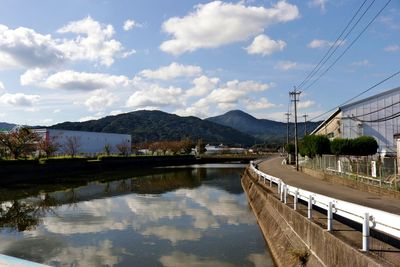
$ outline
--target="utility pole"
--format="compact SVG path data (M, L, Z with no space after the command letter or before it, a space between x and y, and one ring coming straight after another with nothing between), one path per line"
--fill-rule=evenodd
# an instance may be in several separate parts
M285 113L284 115L286 116L287 122L287 134L286 143L288 146L289 142L289 121L291 113Z
M298 157L298 142L297 123L297 103L299 100L299 96L301 93L299 90L298 92L295 86L293 92L289 92L290 98L291 96L291 101L294 102L294 107L295 125L295 156L296 168L297 172L299 170Z
M308 135L307 134L307 119L308 115L304 114L303 116L305 121L304 122L304 136Z

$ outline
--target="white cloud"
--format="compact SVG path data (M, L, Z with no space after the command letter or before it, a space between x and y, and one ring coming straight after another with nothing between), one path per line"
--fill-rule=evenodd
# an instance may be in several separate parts
M125 21L123 27L124 30L127 31L131 30L135 27L140 27L143 25L139 24L133 20L131 19L129 19Z
M249 99L245 101L247 111L248 110L255 110L272 108L277 107L277 105L269 102L264 96L257 101L258 100L251 100Z
M141 233L146 236L151 235L158 237L160 239L164 239L169 240L172 244L176 244L179 241L191 240L189 241L199 240L201 237L201 232L190 229L179 229L174 227L168 226L157 226L155 227L150 227L146 229Z
M86 100L84 104L88 107L89 111L101 111L110 106L118 99L115 95L103 89L99 89L94 91L92 95Z
M286 45L285 41L279 40L276 41L271 39L267 36L263 34L261 34L254 38L254 39L251 45L245 48L248 54L260 54L264 56L269 55L275 52L282 51Z
M78 122L83 122L92 120L96 120L100 118L100 116L85 116L80 118L79 117Z
M321 12L325 12L326 10L325 5L326 7L327 0L312 0L308 2L308 6L311 7L316 7L320 8Z
M300 109L305 109L311 107L315 104L315 102L310 100L305 100L307 101L299 101L297 107Z
M49 34L45 35L38 33L32 29L21 27L14 29L9 29L7 26L0 24L0 69L15 68L42 68L57 67L69 61L91 61L102 65L109 66L113 64L115 57L126 57L134 53L136 50L125 51L121 43L113 38L114 34L114 29L112 25L104 25L89 16L79 21L73 21L59 29L56 33L63 34L76 34L75 38L54 38Z
M365 59L365 60L358 61L354 62L353 61L350 65L354 67L369 66L372 64L369 61Z
M134 49L130 49L132 50L122 53L121 57L124 58L126 58L132 55L136 54L137 51Z
M202 71L201 67L193 65L184 65L174 62L170 64L170 65L162 67L156 70L145 69L140 72L140 75L146 78L152 79L169 80L179 77L187 77L200 75Z
M63 110L59 109L56 109L52 112L55 113L59 113Z
M109 115L113 116L118 115L124 113L124 111L120 110L114 110L110 111Z
M329 47L335 44L334 43L334 42L329 41L325 40L317 39L313 39L307 46L310 48L324 48ZM345 44L345 40L338 40L338 41L335 46L341 46Z
M22 107L29 107L33 106L33 104L39 101L40 97L39 95L30 95L21 93L9 94L11 93L6 93L0 96L0 103L6 104L11 106Z
M30 77L34 77L29 70L21 78L21 83L24 85L37 85L48 88L57 89L76 90L89 91L97 89L108 89L113 88L126 87L130 85L130 81L127 77L122 75L118 76L101 73L96 73L78 72L69 70L58 72L47 77L41 77L43 81L39 81L34 79L30 79ZM32 70L33 74L36 71Z
M55 256L49 255L52 257L46 261L46 264L53 266L61 265L68 266L85 266L89 267L104 266L115 266L121 261L121 257L119 256L123 251L115 246L110 240L104 239L105 240L100 240L96 246L82 246L72 247L74 246L63 247Z
M273 24L285 22L293 20L299 17L299 13L298 8L294 5L289 4L284 1L280 1L270 8L250 6L245 6L243 0L236 4L219 1L215 1L205 4L199 4L195 6L195 10L182 18L176 17L170 18L162 24L163 31L173 36L173 38L162 43L160 49L165 52L177 55L187 52L191 52L201 48L213 48L232 43L246 40L251 37L261 34L266 28Z
M216 87L219 81L219 79L215 77L213 78L209 78L203 75L199 77L194 79L192 83L194 84L194 87L186 91L186 96L190 97L195 96L204 96Z
M126 106L132 108L142 108L155 107L157 108L180 103L180 97L182 93L182 89L180 88L169 86L171 87L165 88L161 87L156 84L152 84L147 87L141 90L137 91L130 96L126 103Z
M298 63L290 61L280 61L280 63L279 61L275 67L274 65L274 69L283 70L281 71L286 71L296 68L298 65Z
M191 115L198 114L202 115L202 109L208 108L209 105L216 105L219 109L224 111L235 108L239 101L241 99L251 92L260 92L266 90L274 85L272 84L258 83L254 81L244 81L232 80L213 90L212 90L210 94L191 105L191 109L181 110L176 111L180 114L184 114Z
M50 125L53 121L53 119L51 118L48 118L40 120L40 122L46 125Z
M0 90L4 90L5 88L4 84L0 81Z
M390 45L384 48L384 51L389 52L395 52L400 51L400 45L394 44L395 45Z
M231 263L213 259L210 258L200 257L193 254L188 254L183 252L177 251L176 251L171 254L162 256L159 260L163 266L168 267L180 267L193 266L224 267L234 267Z
M52 39L51 35L43 35L38 33L31 29L21 27L14 29L10 29L6 26L0 24L0 68L25 67L42 67L57 66L64 62L65 58L64 54L57 46L56 42Z
M109 66L113 64L115 55L121 52L123 48L121 43L112 38L115 32L113 26L109 24L107 25L103 25L97 21L94 20L89 16L81 20L70 22L69 24L59 29L58 32L63 34L68 33L73 33L78 35L74 40L68 40L64 39L57 47L66 54L66 57L72 60L78 60L99 61L101 65Z
M25 73L20 76L20 84L24 86L29 85L33 85L38 84L42 81L48 76L48 72L46 69L40 68L35 68L31 69L28 69Z

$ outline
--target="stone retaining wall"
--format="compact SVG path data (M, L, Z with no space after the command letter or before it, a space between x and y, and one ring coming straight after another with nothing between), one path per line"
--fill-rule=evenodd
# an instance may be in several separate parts
M242 178L242 185L252 209L257 219L264 236L270 248L273 258L278 266L300 266L299 257L294 257L295 251L309 251L310 255L307 262L306 266L366 266L373 267L382 265L367 255L345 243L336 237L288 206L279 201L274 195L272 191L269 191L258 184L257 179L251 176L250 172L246 170Z

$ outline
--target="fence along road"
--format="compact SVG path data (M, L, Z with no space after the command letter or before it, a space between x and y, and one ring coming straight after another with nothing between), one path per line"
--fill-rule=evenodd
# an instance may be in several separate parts
M287 203L288 195L293 196L294 202L293 208L296 209L298 200L300 199L308 203L308 218L312 219L312 209L313 205L326 210L327 214L327 231L333 231L333 214L336 214L362 225L363 234L362 235L362 250L367 251L369 250L369 242L370 228L371 228L400 239L400 215L390 213L376 209L329 197L318 193L306 190L287 184L281 179L258 170L255 166L261 162L250 162L250 170L266 183L270 183L270 186L276 185L278 189L278 194L282 202Z

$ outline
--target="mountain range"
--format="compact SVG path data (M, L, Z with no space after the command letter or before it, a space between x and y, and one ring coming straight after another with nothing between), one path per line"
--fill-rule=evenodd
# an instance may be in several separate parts
M185 138L189 138L193 140L201 139L205 142L215 144L220 144L250 146L256 143L283 143L286 139L287 124L285 123L264 119L258 119L242 111L238 110L230 111L222 115L208 118L203 120L194 116L184 117L156 110L151 111L145 110L141 110L102 118L83 122L64 122L48 127L58 129L131 134L135 143L148 141L169 140L179 140ZM310 132L321 123L319 122L307 122L307 131ZM16 124L4 123L0 122L0 129L10 129ZM304 135L304 122L298 124L298 131L300 137ZM293 131L294 123L289 123L290 132Z
M276 142L280 143L286 139L287 133L287 124L285 123L275 121L266 119L258 119L240 110L232 110L222 115L214 117L207 118L206 120L236 129L243 132L253 136L261 140L269 142ZM309 133L317 127L321 122L321 121L317 122L306 122L306 128L307 132ZM305 131L305 122L298 122L298 136L303 138ZM293 135L294 123L289 123L289 132Z

